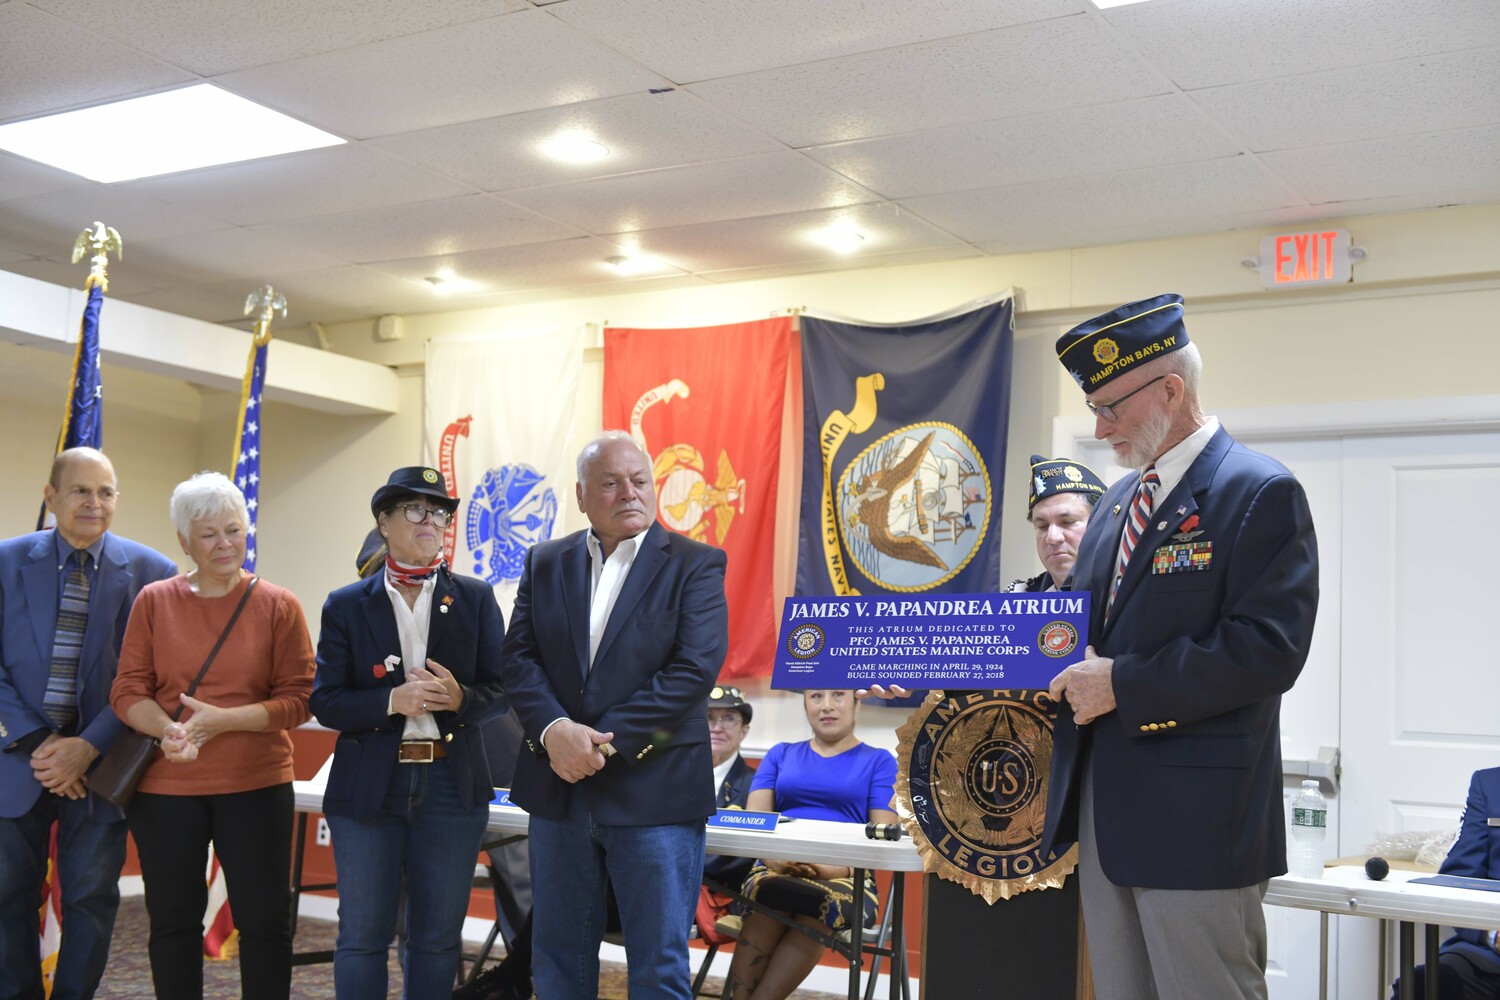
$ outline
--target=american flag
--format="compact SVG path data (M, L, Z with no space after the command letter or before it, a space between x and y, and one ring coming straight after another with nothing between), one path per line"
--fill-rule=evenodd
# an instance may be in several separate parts
M269 335L263 338L258 335L243 384L235 462L234 480L245 497L248 513L248 540L244 569L250 572L255 571L258 545L257 532L258 490L260 478L260 418L269 340Z

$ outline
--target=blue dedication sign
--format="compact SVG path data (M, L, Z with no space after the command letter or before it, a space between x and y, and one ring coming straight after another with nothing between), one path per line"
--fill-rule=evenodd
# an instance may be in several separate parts
M786 599L772 681L772 688L863 688L875 684L912 688L975 689L1045 689L1060 670L1081 659L1087 642L1090 598L1088 592L1054 592L904 597L794 597Z

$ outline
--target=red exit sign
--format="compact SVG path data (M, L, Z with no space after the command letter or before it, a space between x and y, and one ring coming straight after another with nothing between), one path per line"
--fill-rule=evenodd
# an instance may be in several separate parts
M1268 236L1261 239L1259 265L1262 286L1266 288L1288 288L1347 283L1351 280L1352 270L1350 233L1339 228Z

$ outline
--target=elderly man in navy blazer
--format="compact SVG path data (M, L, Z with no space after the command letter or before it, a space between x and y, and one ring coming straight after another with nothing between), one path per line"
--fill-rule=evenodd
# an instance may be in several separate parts
M690 997L687 933L692 922L704 859L704 820L716 810L706 704L727 649L724 552L669 532L657 524L652 460L628 434L608 431L585 446L578 459L577 500L592 529L537 545L528 554L502 656L504 688L525 730L528 749L518 763L511 798L531 813L530 852L534 888L534 980L539 997L556 1000L597 997L597 953L604 927L606 879L612 883L622 917L632 1000Z
M42 998L37 912L48 863L50 826L58 824L58 879L62 892L62 937L51 997L61 1000L93 996L105 969L119 896L118 879L125 855L126 827L121 811L85 790L83 776L123 727L108 703L121 643L133 600L144 585L175 575L176 565L158 552L109 532L118 496L113 466L101 452L75 447L57 455L43 497L57 527L0 541L0 806L0 997Z
M1312 520L1303 488L1284 466L1237 443L1198 403L1201 358L1186 334L1181 297L1169 294L1129 304L1071 330L1058 341L1058 357L1083 388L1101 440L1109 441L1119 464L1137 469L1110 488L1095 508L1078 550L1070 588L1092 594L1089 644L1082 661L1065 668L1051 683L1051 696L1061 699L1043 850L1077 839L1081 893L1096 991L1101 1000L1192 1000L1265 996L1266 931L1261 902L1269 877L1286 872L1278 714L1281 696L1296 680L1308 655L1318 599L1317 555Z

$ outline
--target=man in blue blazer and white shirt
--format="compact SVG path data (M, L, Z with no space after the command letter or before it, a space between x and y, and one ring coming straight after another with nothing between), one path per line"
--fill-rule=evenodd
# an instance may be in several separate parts
M590 441L578 458L577 500L592 529L537 545L528 553L503 651L503 681L508 698L523 725L528 749L518 763L511 799L530 812L530 852L534 889L534 979L538 995L553 1000L597 997L598 949L604 926L606 877L613 886L624 930L631 998L690 998L687 935L697 900L704 857L704 820L716 810L705 705L728 648L723 551L666 531L656 521L652 460L628 434L615 430Z
M1500 767L1477 770L1472 777L1459 836L1439 869L1442 874L1500 881ZM1500 959L1495 930L1457 928L1455 934L1442 944L1439 954L1441 996L1455 1000L1500 1000ZM1414 977L1415 997L1425 999L1425 966L1417 966ZM1399 994L1399 978L1392 991L1393 1000Z
M121 810L85 790L83 776L123 728L108 702L121 643L133 600L144 585L175 575L177 566L158 552L109 532L118 496L114 469L102 452L77 447L58 454L43 496L57 527L0 541L0 804L0 997L42 998L38 927L39 895L47 873L50 826L58 824L58 879L62 892L61 942L52 995L57 1000L92 997L104 972L119 897L118 880L125 855L126 827ZM67 588L81 565L85 592ZM66 602L63 630L59 631L59 610Z
M1092 595L1089 643L1083 658L1053 679L1051 693L1060 703L1043 851L1075 839L1080 845L1080 885L1095 988L1100 1000L1188 1000L1265 997L1266 933L1261 901L1269 877L1286 872L1279 724L1280 696L1293 685L1308 655L1318 599L1317 547L1305 492L1286 467L1237 443L1198 403L1201 356L1186 334L1181 297L1169 294L1129 304L1072 329L1057 342L1059 359L1084 389L1099 439L1109 441L1119 464L1139 470L1114 485L1097 504L1079 548L1069 587Z

